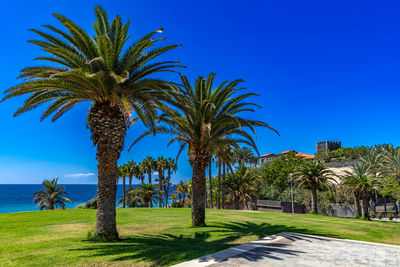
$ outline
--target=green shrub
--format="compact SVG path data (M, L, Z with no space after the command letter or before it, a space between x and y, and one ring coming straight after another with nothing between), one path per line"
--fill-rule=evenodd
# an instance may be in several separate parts
M383 213L379 213L381 212L377 213L377 218L382 219L384 217Z
M183 203L179 202L176 202L172 203L171 207L176 208L183 208L184 207Z
M85 203L81 204L80 204L74 207L74 209L85 209L86 207L85 208Z
M393 220L394 216L394 214L392 213L388 213L386 216L389 220Z
M369 211L369 213L368 213L370 218L376 218L376 213L373 211Z

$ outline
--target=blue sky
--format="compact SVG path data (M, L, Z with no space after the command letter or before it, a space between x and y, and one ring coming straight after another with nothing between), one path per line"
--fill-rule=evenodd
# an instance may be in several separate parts
M57 24L51 13L62 13L92 33L91 24L94 19L93 10L96 3L103 5L112 17L119 13L124 20L131 19L131 32L134 39L160 27L164 27L163 36L167 37L166 44L179 43L184 45L168 54L168 58L180 61L189 67L183 72L193 80L196 76L218 71L217 81L242 78L246 81L245 86L262 96L254 100L264 107L252 117L263 120L280 131L281 137L263 128L257 131L257 144L261 154L292 149L306 153L315 153L315 142L326 140L339 140L345 146L370 145L381 143L400 145L399 103L400 91L400 21L398 15L399 5L397 1L205 1L198 2L184 1L9 1L2 4L2 39L0 47L3 52L0 76L1 92L18 82L15 78L23 67L36 64L32 59L41 54L38 48L26 42L35 36L27 30L45 24ZM53 124L49 121L39 122L40 109L13 118L12 114L24 99L18 98L0 104L0 119L2 123L0 134L0 183L40 183L44 178L59 176L62 183L96 183L96 169L95 150L89 139L89 132L85 124L88 105L80 105ZM132 159L138 161L149 155L175 157L177 150L176 146L166 147L168 136L158 136L145 138L129 153L125 150L121 156L120 163ZM190 178L191 170L185 154L179 160L179 170L172 182ZM128 131L127 144L136 138L143 129L139 124ZM176 76L165 76L169 79L176 80Z

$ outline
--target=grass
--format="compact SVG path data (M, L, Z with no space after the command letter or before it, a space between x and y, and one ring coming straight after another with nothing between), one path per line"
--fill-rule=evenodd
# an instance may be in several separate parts
M94 229L96 210L64 210L0 214L0 266L47 266L51 265L64 266L76 265L81 266L149 266L170 265L215 252L229 247L261 238L265 236L282 232L293 232L392 244L400 245L400 224L393 222L364 221L315 215L309 215L223 210L207 210L207 227L198 228L189 226L190 220L190 209L153 209L118 209L117 217L119 233L123 239L117 242L92 242L85 240L87 232Z

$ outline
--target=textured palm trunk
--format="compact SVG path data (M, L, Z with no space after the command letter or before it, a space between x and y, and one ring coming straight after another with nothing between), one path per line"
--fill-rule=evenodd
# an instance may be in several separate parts
M355 215L356 216L360 217L361 215L360 198L359 192L357 191L356 190L353 194L354 198Z
M210 208L213 209L213 199L212 182L212 160L210 156L209 169L209 181L210 187L209 185L210 203Z
M223 175L222 188L222 209L226 208L225 207L225 189L224 187L226 175L226 165L227 164L223 163L223 172L222 177Z
M167 184L165 188L165 195L166 203L166 207L168 207L169 191L170 182L171 176L171 168L168 168L168 175Z
M312 213L318 214L318 210L317 197L317 187L312 187L311 192L312 190Z
M368 212L368 194L365 190L362 194L362 215L364 218L368 218L369 217Z
M125 176L123 176L123 208L127 207L126 206L126 194L125 185L126 183Z
M235 205L235 209L238 210L239 210L240 205L240 201L239 197L235 196L235 200L234 201Z
M158 193L159 208L163 207L162 206L162 194L163 180L163 176L161 170L157 171L159 172L159 195Z
M191 207L192 215L192 226L205 226L205 217L206 195L206 181L205 170L209 162L210 157L208 153L196 153L189 156L189 162L191 165L193 170L192 183L192 209Z
M96 234L104 237L109 240L118 239L118 234L116 226L116 195L117 185L115 181L118 176L117 161L123 148L126 131L126 121L123 115L117 108L110 107L106 105L94 105L89 112L88 121L88 125L92 135L92 140L95 146L97 146L98 176L97 203Z

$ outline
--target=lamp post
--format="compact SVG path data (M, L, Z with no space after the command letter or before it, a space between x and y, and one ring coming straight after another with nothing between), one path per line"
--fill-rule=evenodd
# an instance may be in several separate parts
M289 174L291 189L291 200L292 214L294 214L294 199L293 188L293 184L292 173Z

